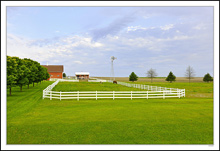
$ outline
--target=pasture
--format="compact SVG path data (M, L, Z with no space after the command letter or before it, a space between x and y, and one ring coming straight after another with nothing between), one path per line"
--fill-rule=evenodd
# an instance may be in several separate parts
M139 89L131 87L127 87L122 85L109 83L110 82L102 82L104 83L96 82L59 82L53 89L53 91L64 91L62 92L69 91L138 91L136 90L141 91L141 89ZM144 91L143 89L142 91Z
M12 89L12 96L7 95L7 144L213 144L213 83L200 83L194 82L190 83L180 82L171 83L165 82L155 82L137 81L136 83L160 86L165 87L182 88L186 89L186 98L158 99L136 99L132 100L128 99L116 99L82 100L78 101L74 100L56 100L42 99L42 90L54 82L46 81L37 86L23 89L22 93L17 86ZM109 83L100 85L100 83L78 83L68 86L61 82L53 89L69 91L82 90L96 90L100 88L102 90L109 90L113 87L119 91L127 89L137 89Z

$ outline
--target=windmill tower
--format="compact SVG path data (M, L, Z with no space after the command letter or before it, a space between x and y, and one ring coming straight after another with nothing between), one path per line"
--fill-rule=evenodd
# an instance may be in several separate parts
M111 80L114 81L115 79L114 74L113 61L118 58L115 58L117 57L111 56Z

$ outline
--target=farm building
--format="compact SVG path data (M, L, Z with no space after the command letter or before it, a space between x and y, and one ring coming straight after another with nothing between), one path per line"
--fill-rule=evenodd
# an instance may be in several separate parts
M58 78L62 79L63 77L63 69L64 69L63 65L42 65L42 66L47 68L48 70L49 75L50 73L50 78L46 80L50 80L52 78Z
M89 72L75 72L76 79L89 79Z

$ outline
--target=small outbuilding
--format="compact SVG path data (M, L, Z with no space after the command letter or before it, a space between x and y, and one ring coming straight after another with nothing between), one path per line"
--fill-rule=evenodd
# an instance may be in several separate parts
M75 72L75 75L76 79L89 79L89 72Z

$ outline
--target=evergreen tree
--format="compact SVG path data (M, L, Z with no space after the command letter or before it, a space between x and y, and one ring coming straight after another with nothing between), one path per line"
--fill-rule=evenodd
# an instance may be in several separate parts
M169 81L170 81L171 84L173 80L174 82L176 80L176 76L170 71L170 72L166 79L164 80Z
M132 72L129 77L129 81L132 81L133 82L138 80L138 76L133 72Z
M203 81L206 82L213 81L213 79L209 73L208 73L203 77Z
M66 77L66 75L67 74L63 73L63 77Z

